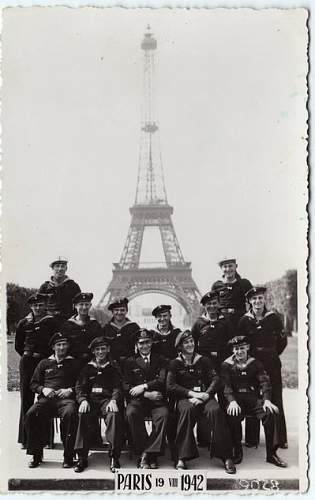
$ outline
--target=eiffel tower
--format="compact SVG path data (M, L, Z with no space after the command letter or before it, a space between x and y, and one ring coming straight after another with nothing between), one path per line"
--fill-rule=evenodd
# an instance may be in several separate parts
M98 306L106 307L113 299L126 296L130 299L146 293L160 293L170 296L182 305L186 312L187 324L191 322L198 314L200 309L199 301L200 293L195 282L192 277L191 263L184 260L175 232L172 221L173 207L169 205L166 193L159 141L159 129L155 114L154 69L154 53L157 47L157 42L148 27L141 44L141 48L144 52L144 108L141 132L138 174L136 193L134 205L130 207L131 221L126 241L119 263L114 263L112 279ZM145 230L150 227L154 227L159 229L165 262L140 262Z

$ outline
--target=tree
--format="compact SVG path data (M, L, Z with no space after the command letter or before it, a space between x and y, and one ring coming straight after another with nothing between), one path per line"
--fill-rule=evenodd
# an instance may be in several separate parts
M7 290L7 333L10 334L13 332L15 332L16 326L19 320L26 316L30 309L27 301L30 296L38 290L31 288L21 287L20 285L13 283L7 283L6 292Z

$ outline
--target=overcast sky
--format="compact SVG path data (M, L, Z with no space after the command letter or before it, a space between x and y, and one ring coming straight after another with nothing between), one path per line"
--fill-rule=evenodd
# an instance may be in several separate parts
M57 8L7 9L4 14L3 47L3 108L5 279L26 286L38 286L50 275L48 264L58 254L69 256L69 273L85 291L94 291L97 301L106 289L112 274L112 263L119 261L130 222L129 207L133 204L136 186L141 116L143 55L140 44L148 22L158 42L156 55L157 103L164 172L169 203L174 207L173 222L185 259L192 262L193 276L201 292L205 292L219 275L218 260L224 255L238 258L240 273L256 284L279 277L289 268L304 269L306 256L305 234L307 193L306 176L306 98L307 50L306 10L178 10L71 8Z

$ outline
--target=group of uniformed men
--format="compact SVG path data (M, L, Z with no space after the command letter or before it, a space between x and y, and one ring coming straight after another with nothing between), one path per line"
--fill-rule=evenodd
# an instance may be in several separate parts
M106 437L110 447L110 471L120 468L119 457L126 440L137 460L138 468L158 468L158 456L163 455L167 441L176 469L187 469L186 462L199 456L194 430L196 422L198 446L209 446L211 456L222 459L226 472L232 475L243 458L241 421L246 418L245 445L258 447L261 420L265 429L267 462L283 468L287 465L277 454L278 447L288 448L282 397L281 364L279 356L286 346L287 340L279 314L266 309L264 287L253 287L249 281L238 276L236 259L224 259L219 264L223 275L200 300L205 312L189 330L182 331L171 324L171 305L158 305L151 313L157 320L156 330L143 329L127 317L128 298L119 298L108 305L113 318L103 327L89 315L93 293L81 293L80 286L67 276L67 259L59 257L50 264L54 275L40 287L38 292L29 298L31 313L18 323L14 347L20 355L20 381L21 403L19 441L32 458L28 467L38 467L43 460L43 448L48 444L51 417L60 417L60 430L64 451L63 467L82 472L88 465L89 450L99 433L98 417L103 417L106 424ZM150 417L153 431L147 432L146 421Z

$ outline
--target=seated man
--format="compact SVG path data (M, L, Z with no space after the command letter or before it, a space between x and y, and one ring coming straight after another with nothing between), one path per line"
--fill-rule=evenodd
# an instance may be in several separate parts
M276 453L279 441L278 436L277 423L279 410L271 401L271 387L269 377L260 361L248 355L250 345L247 336L235 336L229 343L234 353L222 363L221 374L224 385L224 394L227 404L227 417L232 437L234 449L234 463L241 463L243 456L241 441L242 435L241 421L246 416L251 415L261 420L264 426L266 443L266 461L280 467L285 467L288 465L280 459Z
M206 424L210 438L211 431L213 432L211 448L211 455L222 459L227 473L234 474L236 470L232 458L232 444L229 431L224 414L214 397L219 383L219 378L208 358L195 352L195 343L190 329L179 334L176 340L176 346L180 352L177 358L170 363L167 378L167 392L177 400L178 423L175 444L177 451L177 462L175 466L178 470L186 469L186 461L198 457L199 455L194 435L194 427L197 421L202 421Z
M30 468L38 467L42 460L43 448L47 442L47 432L49 419L57 415L61 420L60 424L61 438L64 448L64 455L63 468L69 468L73 466L74 443L75 439L77 424L77 409L74 397L74 388L78 373L78 363L73 357L68 355L70 344L67 338L59 332L52 336L50 342L50 346L55 353L48 358L40 361L35 370L31 382L31 389L39 395L37 402L27 411L25 418L25 425L27 454L33 455L33 459L29 464Z
M133 450L138 455L138 466L144 469L153 468L157 468L157 456L164 453L166 433L168 417L168 410L165 393L166 371L166 362L164 358L155 353L151 352L152 346L152 333L145 329L141 329L136 335L136 346L138 350L138 354L126 360L124 368L124 378L127 403L126 416L131 437ZM148 435L145 425L145 417L149 415L152 417L152 433Z
M120 467L119 459L123 441L123 417L118 407L119 403L122 399L122 383L120 375L117 369L109 362L108 358L110 347L108 339L102 337L98 337L93 340L89 347L92 354L93 358L82 370L76 385L76 397L79 404L79 421L75 446L79 459L74 471L80 473L88 466L88 456L93 430L93 425L97 416L104 417L106 425L106 437L111 447L109 455L110 457L110 470L113 472Z

